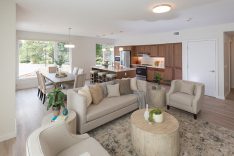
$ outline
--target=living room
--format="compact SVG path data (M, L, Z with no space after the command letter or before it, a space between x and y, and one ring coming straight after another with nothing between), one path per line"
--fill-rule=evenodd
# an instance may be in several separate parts
M37 147L29 143L34 141L31 136L41 129L41 133L48 130L42 128L44 124L53 119L47 116L53 111L45 109L49 103L48 92L44 93L45 102L37 93L41 92L34 68L30 68L34 75L21 72L21 65L25 63L21 54L21 48L25 41L48 42L52 45L71 44L74 48L65 48L67 55L67 62L56 70L66 72L68 76L77 68L82 69L85 74L85 81L84 88L89 87L92 100L91 105L83 108L82 99L73 89L64 91L67 96L68 117L66 122L72 123L76 120L76 126L72 125L78 138L82 136L91 139L90 146L94 146L93 151L89 151L87 147L74 149L74 155L90 155L98 149L104 153L100 155L154 155L154 151L160 155L234 155L234 127L233 120L234 116L233 67L232 61L234 24L232 7L234 3L230 0L219 1L215 0L195 1L135 1L131 0L123 1L77 1L71 0L67 2L60 0L56 2L20 0L13 1L3 0L0 4L1 30L1 54L2 58L1 65L1 88L0 133L0 155L27 155L35 155L38 149L42 147L41 155L47 155L47 149L42 145ZM156 68L157 61L168 61L167 55L154 55L155 50L142 50L136 48L140 46L157 47L158 54L161 45L167 44L181 44L180 71L176 71L174 54L172 58L173 65L165 65L163 70L172 69L171 77L168 85L158 81L154 73L151 81L137 79L136 68L144 65L143 60L158 60L145 68ZM149 116L146 122L143 115L148 105L152 112L163 112L164 119L162 123L152 123ZM192 107L186 107L189 100L182 96L172 100L172 93L182 89L188 95L194 95ZM131 62L129 67L121 61L121 53L129 50L125 47L131 47L131 59L138 59L136 63ZM104 83L107 92L97 96L97 92L94 87ZM56 59L47 64L29 62L28 65L40 64L45 70L56 63ZM114 100L108 95L117 93L110 91L119 83L119 94L114 95ZM157 13L157 6L162 6L169 10L164 13ZM44 74L46 78L57 84L57 79ZM160 134L172 132L170 138L163 138ZM97 59L99 44L101 48L101 61ZM152 139L146 135L145 131L149 131L156 139ZM50 136L46 136L44 141L48 144L50 140ZM188 81L192 83L185 87L182 82ZM105 68L105 60L109 61L108 68ZM165 150L164 144L169 144L169 148ZM57 56L55 47L52 55ZM89 112L93 111L93 114L84 114L85 111ZM29 50L23 56L27 59ZM116 84L109 84L108 79ZM166 76L162 74L165 80L169 80ZM186 106L178 105L185 102ZM110 56L104 56L108 51ZM139 118L137 113L143 113ZM57 149L57 156L61 149ZM80 102L78 106L72 105ZM58 82L59 86L65 87Z

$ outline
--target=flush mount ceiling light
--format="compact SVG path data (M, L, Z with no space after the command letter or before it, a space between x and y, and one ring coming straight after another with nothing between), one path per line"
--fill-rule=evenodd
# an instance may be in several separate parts
M68 43L63 46L66 48L75 48L75 45L70 42L70 33L72 28L68 28L69 34L69 39Z
M172 7L170 6L172 5L166 4L163 4L155 6L152 10L154 13L165 13L170 11Z

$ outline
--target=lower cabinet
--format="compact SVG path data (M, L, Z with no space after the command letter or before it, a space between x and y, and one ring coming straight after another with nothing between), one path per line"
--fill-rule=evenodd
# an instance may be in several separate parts
M163 79L164 77L164 70L166 69L154 68L148 67L147 70L147 81L150 81L151 82L155 80L155 76L157 72L158 73L162 76Z
M173 68L165 68L164 73L164 75L163 80L167 80L165 81L171 80L169 81L173 80Z
M182 80L182 69L180 68L174 68L174 79Z

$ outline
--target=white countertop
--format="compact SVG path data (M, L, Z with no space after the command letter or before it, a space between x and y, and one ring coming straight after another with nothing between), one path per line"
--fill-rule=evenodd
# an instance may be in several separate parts
M103 67L105 66L100 66L96 65L96 66L91 67L93 68L103 70L105 70L113 72L122 72L126 71L137 70L134 68L116 68L112 66L110 66L107 68Z

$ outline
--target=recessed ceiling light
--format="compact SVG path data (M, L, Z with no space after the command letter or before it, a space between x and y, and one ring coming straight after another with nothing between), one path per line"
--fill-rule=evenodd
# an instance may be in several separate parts
M171 5L167 4L163 4L155 6L152 10L154 13L162 13L169 12L171 9L172 8Z

